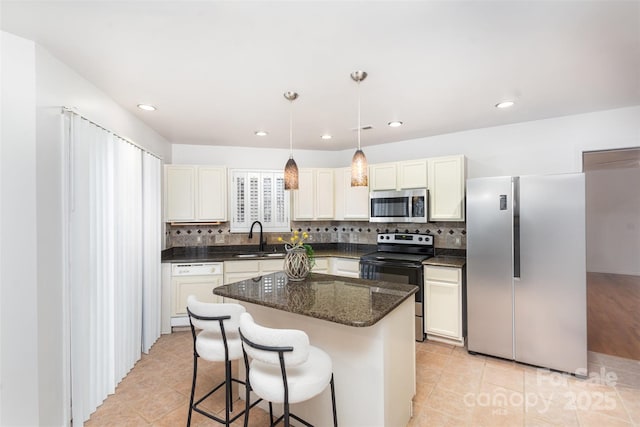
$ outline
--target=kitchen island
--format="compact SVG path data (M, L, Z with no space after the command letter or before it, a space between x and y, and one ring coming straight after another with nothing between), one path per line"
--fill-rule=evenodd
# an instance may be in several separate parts
M414 339L415 317L413 295L419 290L416 286L394 283L373 281L313 273L303 282L289 282L284 272L278 272L214 288L214 293L225 298L239 301L260 325L276 328L300 329L308 333L311 344L325 350L332 358L336 392L338 420L341 426L406 426L411 416L412 399L415 394L415 343ZM320 396L303 403L292 405L292 411L318 427L332 425L331 400L328 388Z

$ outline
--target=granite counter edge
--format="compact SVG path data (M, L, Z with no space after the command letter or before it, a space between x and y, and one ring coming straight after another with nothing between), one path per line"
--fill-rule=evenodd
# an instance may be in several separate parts
M413 286L412 289L392 304L385 310L381 312L379 317L365 322L349 322L329 316L311 312L307 312L298 310L294 311L284 309L280 306L263 301L247 298L241 295L235 295L225 291L227 285L224 285L214 288L213 293L219 296L232 299L281 311L300 315L321 320L352 327L369 327L374 325L384 318L395 309L420 290L417 286ZM371 286L379 287L379 283ZM336 276L339 280L344 278ZM359 281L364 279L355 279Z

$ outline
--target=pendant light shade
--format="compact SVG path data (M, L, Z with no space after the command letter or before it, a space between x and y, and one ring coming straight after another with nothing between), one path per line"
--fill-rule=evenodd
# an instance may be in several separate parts
M298 168L296 163L293 157L290 157L287 162L285 166L284 173L284 190L298 190Z
M368 186L368 166L366 158L363 151L361 149L357 149L352 159L351 168L351 186Z
M360 82L367 77L367 73L363 71L355 71L351 73L351 77L358 85L358 123L357 134L358 142L357 149L352 159L351 168L351 186L368 186L368 167L366 158L361 148L361 112L360 89Z
M298 93L289 91L284 93L285 98L290 101L290 121L289 126L290 152L290 156L285 166L284 173L284 190L296 190L299 188L298 179L298 167L293 157L292 146L292 125L293 101L298 98Z

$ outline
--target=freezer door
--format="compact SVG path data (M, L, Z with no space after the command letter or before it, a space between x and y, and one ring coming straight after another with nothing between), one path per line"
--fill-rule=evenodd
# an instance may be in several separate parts
M473 178L467 181L467 292L468 350L505 358L513 359L513 257L512 236L513 232L512 177Z
M584 174L569 174L565 175L531 176L520 177L520 279L514 280L515 304L515 354L518 361L568 372L587 367L586 300L585 219L585 193Z

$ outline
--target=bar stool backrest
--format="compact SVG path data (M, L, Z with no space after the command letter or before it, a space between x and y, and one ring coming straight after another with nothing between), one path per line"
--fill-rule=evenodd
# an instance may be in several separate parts
M187 307L190 313L196 316L191 316L191 323L197 328L207 331L219 334L221 333L220 324L219 320L205 320L200 318L224 317L228 316L230 318L224 320L224 327L226 335L236 335L239 327L239 318L242 313L246 312L245 308L241 305L232 303L211 303L199 301L193 294L187 297Z
M256 360L275 365L280 365L278 348L290 348L284 354L284 360L287 366L295 366L304 363L309 358L309 339L307 334L303 331L290 329L275 329L269 328L256 324L252 316L248 313L242 313L240 316L240 330L243 337L250 342L259 346L267 347L271 347L271 350L264 350L248 345L243 346L247 355Z

